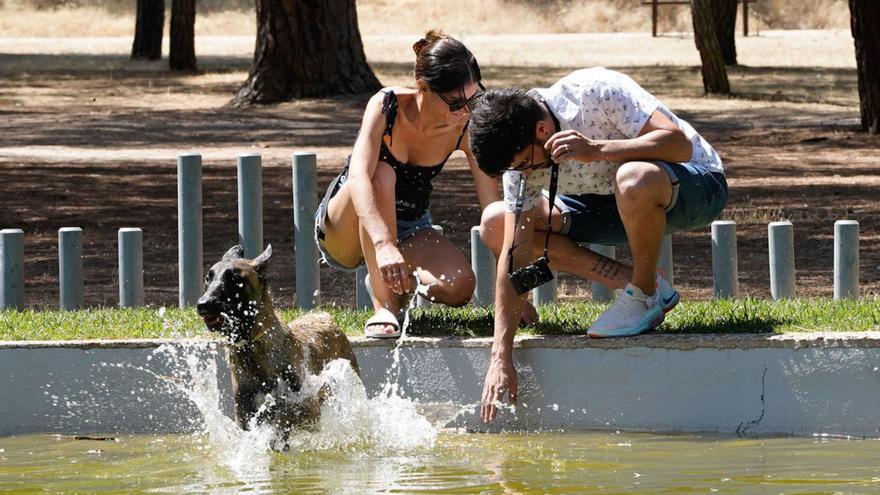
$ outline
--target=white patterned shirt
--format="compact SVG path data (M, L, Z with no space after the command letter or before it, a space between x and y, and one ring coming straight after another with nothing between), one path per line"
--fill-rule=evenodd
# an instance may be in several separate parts
M691 160L686 163L699 169L723 173L722 161L712 146L701 137L689 123L679 118L663 104L629 77L618 72L599 67L574 71L560 80L549 88L538 88L528 91L529 96L544 101L559 121L560 131L573 129L593 140L618 140L636 138L655 110L659 110L681 129L692 143L693 150ZM613 194L613 181L617 170L624 162L596 161L586 163L574 160L563 160L559 166L558 194ZM523 211L531 210L543 189L549 189L550 168L532 171L526 178ZM514 211L519 189L521 173L516 171L506 171L503 178L504 197L508 211Z

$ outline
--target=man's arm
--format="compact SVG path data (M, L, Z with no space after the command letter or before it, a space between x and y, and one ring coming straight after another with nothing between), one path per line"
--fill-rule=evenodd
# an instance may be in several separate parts
M550 137L545 146L555 160L575 160L587 163L593 161L617 161L622 162L636 160L660 160L677 163L690 161L692 154L692 144L683 131L662 112L655 110L636 138L629 139L609 140L590 140L577 131L573 130L559 132Z
M483 172L478 166L475 158L469 146L469 137L466 132L461 143L460 148L465 154L472 173L479 202L482 210L492 203L502 199L500 194L497 180L490 177Z
M492 422L497 414L497 403L503 400L505 392L509 397L509 403L516 404L518 385L516 371L513 362L513 345L515 333L522 314L525 295L518 295L508 278L508 252L512 246L518 246L513 252L514 270L531 262L532 242L534 231L533 210L521 214L519 224L515 225L515 215L509 212L505 214L504 229L504 239L496 270L496 286L494 331L489 368L485 379L481 405L481 419L485 422Z

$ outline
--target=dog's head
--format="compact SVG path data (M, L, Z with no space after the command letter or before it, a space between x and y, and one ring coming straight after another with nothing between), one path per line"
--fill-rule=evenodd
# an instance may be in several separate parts
M243 257L244 251L241 246L237 245L228 250L219 262L211 267L205 278L206 290L197 302L197 310L209 330L221 333L232 342L246 341L258 331L255 327L261 316L261 311L272 311L265 274L269 259L272 253L271 245L255 259L250 260Z

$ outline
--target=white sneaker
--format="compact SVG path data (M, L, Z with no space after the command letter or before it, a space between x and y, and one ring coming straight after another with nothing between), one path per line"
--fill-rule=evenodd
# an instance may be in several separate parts
M680 295L659 272L656 277L655 293L651 297L655 299L655 304L659 305L663 310L664 314L670 312L680 302Z
M647 296L637 287L630 283L622 290L618 291L617 297L611 305L593 324L588 331L588 336L595 338L626 336L634 336L648 331L662 323L664 316L662 307L657 304L653 297Z

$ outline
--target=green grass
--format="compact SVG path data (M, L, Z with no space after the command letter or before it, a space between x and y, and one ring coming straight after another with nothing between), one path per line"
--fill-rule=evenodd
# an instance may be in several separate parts
M880 299L872 298L859 301L834 301L826 299L775 301L751 299L698 301L683 303L670 314L660 331L664 333L736 333L850 331L880 331ZM140 309L103 308L66 312L54 310L0 311L0 340L54 340L211 337L194 310L144 308ZM410 335L490 336L492 331L492 313L491 309L470 307L460 308L435 307L414 311ZM577 335L585 333L587 327L601 312L604 306L588 302L559 304L540 308L541 322L537 327L521 329L520 334ZM363 325L370 313L329 306L325 308L349 336L361 335ZM281 309L282 320L291 321L303 313L300 309Z

